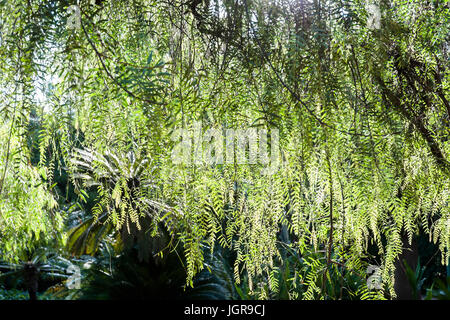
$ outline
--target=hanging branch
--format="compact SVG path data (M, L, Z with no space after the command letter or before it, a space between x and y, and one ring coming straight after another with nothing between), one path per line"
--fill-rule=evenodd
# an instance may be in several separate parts
M6 178L6 174L8 169L10 156L10 148L12 136L12 133L15 120L16 114L17 103L14 104L13 112L13 116L11 120L11 124L9 132L9 138L8 136L6 155L5 167L2 175L2 179L0 181L0 197L1 195L3 190L4 182Z
M329 211L329 218L330 230L328 243L327 254L327 267L323 275L322 291L324 291L325 286L326 282L326 276L329 271L331 264L333 263L331 258L333 245L333 234L334 230L333 225L333 197L334 199L333 192L333 184L331 168L331 163L329 153L327 148L326 153L326 157L328 169L329 177L329 190L330 194Z
M390 103L392 107L396 110L405 118L415 127L422 137L427 143L432 155L439 166L446 172L450 172L450 164L445 158L438 144L434 139L431 132L426 128L422 117L415 115L412 110L409 106L401 102L406 99L402 99L395 94L392 90L388 89L386 85L379 74L375 74L375 80L381 88L383 95Z
M7 146L6 157L5 166L0 183L0 197L1 195L3 190L4 184L4 182L6 178L6 174L8 169L10 156L10 150L12 135L13 128L16 116L17 102L16 100L14 105L13 112L13 116L11 120L11 124L9 132L9 138L8 136ZM19 46L18 56L17 67L18 70L20 68L21 56L21 51ZM12 30L13 29L14 30L18 16L14 21ZM16 82L15 88L14 92L17 92L18 83ZM22 39L20 36L19 41Z
M153 103L152 101L144 98L139 97L129 90L124 86L113 76L108 68L105 64L102 57L103 55L99 52L97 48L93 42L90 38L86 30L83 22L81 18L80 20L80 24L88 42L94 51L102 67L108 76L108 77L124 91L129 95L135 99L151 104ZM84 11L80 9L81 12L85 15L89 17Z
M335 131L343 133L349 135L353 136L357 136L368 137L368 135L362 133L352 132L345 130L339 129L332 125L326 122L319 118L305 102L295 93L293 89L288 86L282 78L279 73L273 65L264 49L263 48L257 36L252 23L250 17L247 0L245 0L244 3L246 9L247 19L249 23L250 27L252 31L255 36L256 41L261 51L263 57L269 65L270 69L272 70L275 75L277 79L285 89L287 89L297 102L301 104L314 119L317 122L323 127L327 127ZM385 137L388 135L375 135L378 136ZM395 132L391 134L398 134L398 132Z

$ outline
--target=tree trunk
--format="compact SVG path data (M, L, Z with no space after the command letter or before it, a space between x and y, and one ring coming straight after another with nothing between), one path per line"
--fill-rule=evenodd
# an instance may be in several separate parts
M409 245L407 235L403 232L402 238L403 246L403 250L395 264L396 269L395 274L395 283L394 287L398 300L412 300L416 298L413 295L413 290L407 276L405 267L403 263L404 259L411 269L415 270L417 266L418 256L418 249L417 240L413 237L411 245Z
M37 300L38 283L39 275L39 270L37 266L30 262L28 262L24 265L25 277L25 281L29 295L30 300Z

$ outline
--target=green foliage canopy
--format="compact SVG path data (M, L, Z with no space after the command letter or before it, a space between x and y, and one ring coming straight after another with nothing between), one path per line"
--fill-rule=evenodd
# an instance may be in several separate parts
M95 150L98 154L138 152L152 159L143 170L152 173L153 189L150 197L180 213L175 230L184 248L188 284L203 267L202 244L219 245L237 252L234 267L236 283L245 275L251 291L256 289L264 299L268 295L259 285L261 279L274 279L273 273L280 261L280 236L288 234L288 244L301 253L311 246L316 250L326 252L325 271L336 262L352 267L342 252L363 256L370 245L375 245L382 257L383 279L393 295L394 264L404 245L402 235L406 233L409 243L416 232L425 232L440 246L443 264L448 263L450 255L449 164L450 107L449 102L449 5L447 1L380 1L381 25L379 29L366 25L370 14L364 1L227 1L202 1L197 5L180 1L109 1L99 6L87 1L80 3L80 29L66 29L68 1L17 1L0 2L1 18L0 55L2 72L0 113L5 120L0 136L4 149L0 167L7 175L0 181L25 212L33 217L34 230L42 230L48 219L42 208L54 208L54 201L47 187L39 184L38 172L47 172L49 184L55 169L68 167L77 147ZM243 127L276 128L280 131L281 167L274 175L261 175L262 165L185 166L173 163L171 134L178 128L192 129L195 121L202 121L203 128L236 128ZM31 148L22 137L27 134L30 117L37 117L42 129L34 146L41 152L37 168L25 164L30 151L17 152L18 172L34 189L28 192L15 177L5 155ZM3 193L0 204L1 211L0 230L9 230L7 217L16 211L7 202ZM102 189L104 198L117 199L116 188ZM313 291L321 290L313 286L316 273L305 280ZM137 222L134 209L122 212ZM113 217L109 221L119 229L123 223ZM68 168L73 180L77 168Z

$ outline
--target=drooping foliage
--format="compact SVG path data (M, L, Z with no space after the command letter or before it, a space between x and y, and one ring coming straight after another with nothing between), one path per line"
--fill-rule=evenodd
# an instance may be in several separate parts
M307 272L298 275L306 292L301 296L290 293L289 298L314 298L332 296L326 280L335 272L360 272L369 247L374 247L381 258L383 293L392 295L397 257L418 232L426 234L439 245L442 264L448 264L450 256L449 71L450 10L448 1L378 1L379 25L371 23L374 14L364 1L316 0L281 1L249 0L170 1L118 0L79 3L80 27L67 28L71 1L15 1L0 2L1 128L0 200L0 255L13 245L27 246L27 240L8 237L8 231L26 234L61 230L61 217L55 213L51 189L56 171L67 171L81 201L94 191L94 205L88 218L70 233L69 241L76 254L95 253L95 243L118 231L149 242L159 234L154 226L163 226L171 245L183 248L188 285L205 266L205 243L213 253L216 245L235 253L232 264L236 286L245 282L251 293L265 299L279 289L277 278L285 266L283 245L306 258ZM181 127L192 134L199 120L203 130L253 128L279 131L280 166L268 173L263 164L181 164L173 162L173 133ZM8 222L12 215L21 217L22 224ZM34 152L40 158L31 165L30 154ZM143 217L150 219L146 225L139 224ZM297 273L288 281L297 283ZM374 297L365 292L359 292L362 297Z

